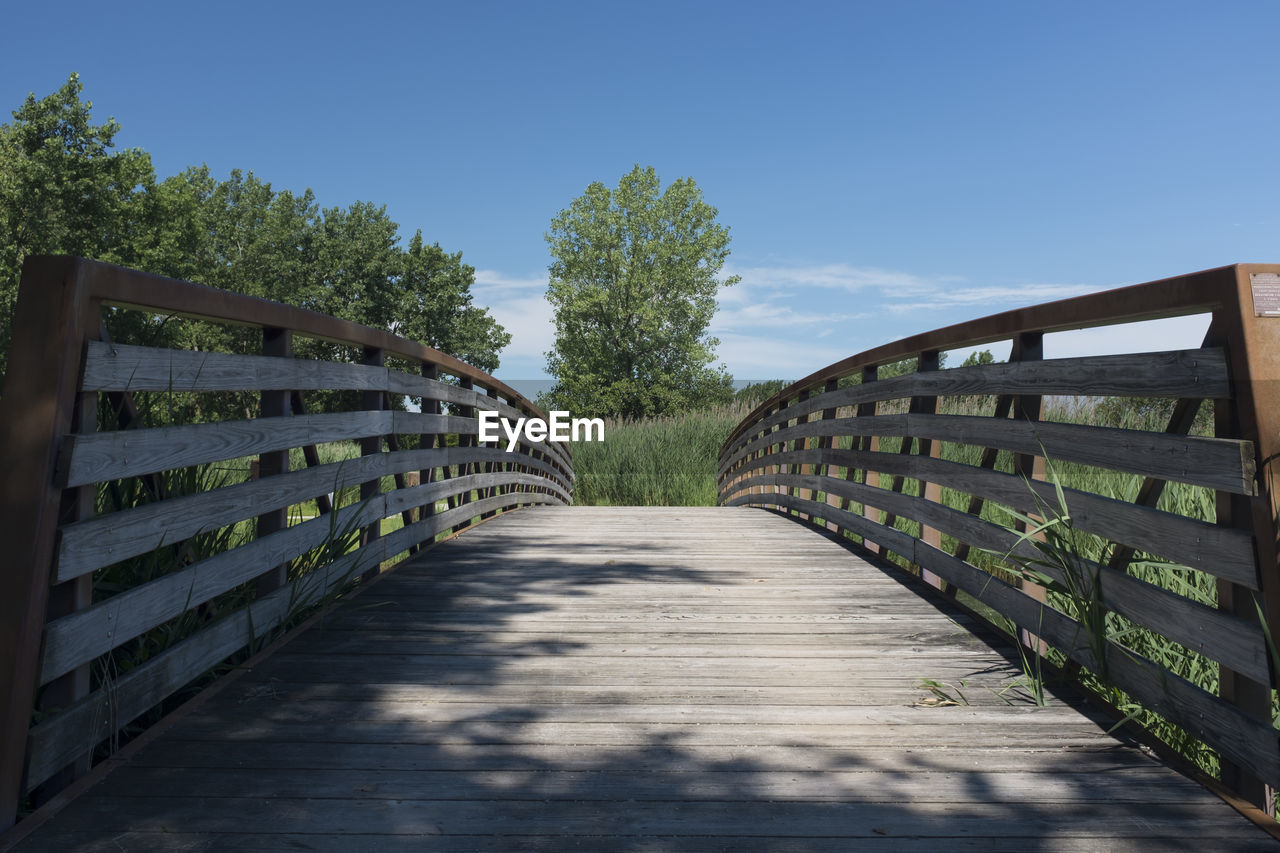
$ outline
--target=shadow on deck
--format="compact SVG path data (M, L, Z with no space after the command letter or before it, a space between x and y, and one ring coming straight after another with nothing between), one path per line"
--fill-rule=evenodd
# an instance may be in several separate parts
M1037 708L1021 698L1017 663L938 594L883 570L821 534L761 509L554 508L510 512L388 573L188 712L15 848L19 851L176 850L999 850L1020 851L1274 849L1275 842L1218 799L1137 747L1105 733L1108 724L1066 693ZM929 707L923 679L936 680L970 704Z

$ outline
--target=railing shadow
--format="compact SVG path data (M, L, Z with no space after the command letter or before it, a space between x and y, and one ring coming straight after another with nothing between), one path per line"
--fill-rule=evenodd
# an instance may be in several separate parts
M626 632L627 617L669 612L677 635L682 591L731 582L668 545L574 544L518 529L546 510L526 510L495 520L420 557L348 601L205 705L60 816L47 840L18 849L108 850L82 833L110 825L112 849L512 850L963 850L1204 849L1204 827L1241 820L1196 785L1101 732L1097 715L1066 726L1053 739L1028 721L1075 701L1064 692L1054 709L1009 708L996 701L970 707L928 708L848 704L820 738L793 721L812 717L807 689L716 682L716 678L659 677L645 667L573 665L611 632ZM565 599L602 598L622 585L671 584L671 600L605 606L620 618L592 625L587 610L573 634L559 615ZM968 727L974 714L989 716L1007 709L1010 724L972 730L972 743L930 742L939 725ZM795 734L780 736L748 721L747 710L778 702L777 725L791 725ZM877 720L886 727L918 726L910 745L866 736ZM946 612L946 600L889 571L905 598L923 594ZM1269 849L1271 841L1235 833L1231 849ZM796 538L822 534L796 526Z

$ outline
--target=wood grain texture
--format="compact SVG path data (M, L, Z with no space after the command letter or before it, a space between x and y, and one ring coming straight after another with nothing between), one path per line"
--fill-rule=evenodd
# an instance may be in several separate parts
M1194 651L1260 679L1268 678L1268 657L1265 638L1259 626L1105 566L1085 562L1086 571L1096 571L1100 581L1100 600L1107 608ZM743 485L801 486L846 498L932 526L970 546L998 555L1010 554L1032 559L1040 556L1030 542L1022 541L1016 532L952 508L915 497L836 479L797 475L767 474L748 479ZM729 502L733 505L771 503L769 495L759 499L744 496ZM1043 566L1044 573L1061 582L1064 575L1053 566ZM887 521L878 528L889 529Z
M54 578L60 582L199 533L239 522L269 509L305 502L320 494L407 471L465 464L472 461L510 461L517 457L522 464L552 478L546 485L567 501L568 488L563 472L544 461L487 447L454 447L381 453L333 463L154 503L62 526ZM453 489L452 479L446 479L436 488Z
M1280 742L1270 720L1257 719L1117 643L1109 640L1105 659L1112 680L1138 702L1171 720L1262 779L1280 781ZM1086 643L1083 629L1070 618L968 563L896 529L889 528L863 516L784 494L763 494L740 498L738 505L772 505L834 521L844 529L874 541L948 581L1017 624L1048 640L1076 661L1097 672L1100 665Z
M387 390L389 384L385 367L288 358L152 348L115 343L93 342L87 349L81 391L153 391L157 392L293 390Z
M15 850L333 849L556 850L809 850L886 849L1063 850L1264 849L1273 841L1198 787L1103 731L1107 724L1064 693L1041 709L995 696L1020 674L1009 653L964 630L969 618L825 536L773 513L743 508L543 508L506 514L405 563L171 728L21 844ZM923 678L945 679L973 704L928 708ZM483 500L449 511L481 515ZM455 522L445 514L428 520L446 530Z
M1124 396L1211 399L1229 397L1230 388L1225 355L1220 347L1194 350L996 363L905 374L899 377L817 394L791 403L777 413L747 425L744 434L756 434L824 409L855 406L863 403L920 396L957 395L1019 395ZM743 441L741 436L726 447L731 450Z
M180 569L47 624L42 651L40 683L46 682L256 576L264 565L281 564L323 544L335 532L360 527L397 514L407 508L437 501L459 492L496 486L546 487L548 481L536 475L502 472L452 478L396 491L362 503L339 509L333 519L324 514ZM487 506L501 510L519 504L564 503L563 497L514 488ZM395 543L408 540L411 545L441 531L443 527L424 524L411 527L411 533L396 533ZM451 524L466 517L465 513L450 514Z
M1075 526L1115 542L1170 559L1252 589L1258 588L1252 538L1249 533L1070 488L1062 489ZM733 472L736 479L763 472L768 465L805 463L864 469L930 481L982 499L999 503L1027 514L1040 510L1037 500L1056 506L1057 497L1052 484L984 468L933 458L851 450L828 449L784 452L751 460ZM738 482L724 495L728 498L743 486Z
M981 417L952 415L900 414L805 422L755 438L733 453L722 458L716 475L722 479L751 454L794 439L818 436L904 436L921 437L1013 451L1147 476L1178 481L1244 495L1254 494L1255 452L1251 442L1049 422L1032 423Z

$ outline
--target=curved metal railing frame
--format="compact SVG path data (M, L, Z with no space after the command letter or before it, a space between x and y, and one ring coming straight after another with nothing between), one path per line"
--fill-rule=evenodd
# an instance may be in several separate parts
M38 787L42 797L87 771L94 747L193 679L282 626L304 605L313 604L355 578L370 578L388 561L503 511L529 505L569 503L573 484L572 461L564 445L522 442L514 452L479 445L476 412L483 407L511 417L544 416L530 401L488 374L437 350L377 329L282 304L76 258L32 257L24 265L0 418L0 527L7 552L0 609L0 828L12 823L19 800ZM105 340L103 313L109 307L262 329L262 349L258 356L156 349ZM241 420L98 432L99 399L105 395L127 413L133 393L163 392L260 393L260 417ZM247 522L255 532L249 541L96 602L93 596L93 573L177 540ZM96 515L99 484L256 456L254 480ZM107 685L91 686L89 666L122 645L232 589L255 589L251 602L219 618ZM361 364L294 357L295 336L359 348ZM358 411L307 414L302 394L310 390L358 391ZM316 444L358 439L360 457L321 465ZM326 551L337 527L359 534L355 550L333 554ZM289 561L306 554L325 562L309 574L290 578ZM358 485L359 503L335 507L327 496ZM396 395L421 399L421 411L395 411L389 402ZM315 501L319 518L290 521L288 510ZM307 467L289 471L290 450L302 448ZM388 357L418 366L416 374L388 368ZM402 527L383 535L382 520L399 516ZM419 435L415 448L401 447L403 435Z
M1280 638L1280 576L1274 461L1280 450L1280 265L1235 265L1011 311L905 338L844 359L792 384L747 414L722 445L717 474L721 504L767 507L853 538L874 554L894 553L937 588L963 591L1017 625L1024 645L1050 643L1082 667L1102 672L1132 698L1187 730L1219 753L1225 785L1263 808L1270 806L1267 785L1280 787L1280 741L1271 720L1275 662L1260 612L1272 637ZM1068 488L1067 501L1074 523L1112 544L1111 557L1097 569L1097 594L1105 608L1219 663L1220 690L1212 695L1113 641L1095 653L1079 643L1080 625L1046 603L1042 585L1008 583L967 560L971 553L1036 555L1015 531L981 520L981 508L990 501L1034 517L1057 497L1045 474L1045 457L1142 475L1142 484L1133 504ZM1043 334L1189 315L1212 315L1203 347L1183 352L1044 360ZM1159 396L1179 401L1163 434L1041 421L1044 395ZM1216 576L1218 607L1206 606L1135 578L1125 570L1137 551L1159 554ZM1208 524L1154 508L1168 481L1189 482L1214 490L1217 520ZM939 370L940 352L1011 340L1010 362ZM991 416L939 414L940 396L995 398ZM1214 402L1215 438L1188 435L1203 400ZM942 459L942 442L983 448L978 466ZM916 372L877 381L880 366L916 358ZM943 486L968 497L965 511L943 504ZM999 450L1013 453L1013 471L996 471ZM899 453L879 450L884 437L901 438Z

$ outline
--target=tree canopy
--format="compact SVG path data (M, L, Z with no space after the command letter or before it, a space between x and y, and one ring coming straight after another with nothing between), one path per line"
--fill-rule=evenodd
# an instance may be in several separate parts
M719 278L729 247L729 229L715 222L718 210L705 202L693 179L679 179L662 190L655 169L636 166L611 190L597 181L553 219L546 237L553 258L547 297L554 309L555 346L547 355L547 369L557 382L547 401L555 407L591 415L647 416L732 398L731 378L724 369L711 367L718 341L706 333L716 308L716 289L736 283L737 277Z
M510 337L486 311L471 304L474 268L417 233L402 247L399 228L384 207L362 200L345 207L320 208L310 190L298 195L286 189L277 190L251 172L233 170L225 181L214 177L206 166L193 167L158 182L149 155L141 149L112 150L119 125L112 119L95 126L77 74L43 100L30 95L8 124L0 125L0 372L7 361L11 324L23 258L30 254L74 254L295 305L388 330L425 343L492 372ZM251 332L183 321L150 323L135 314L109 316L112 333L164 346L255 352L260 338ZM324 346L318 342L299 342L300 351Z

